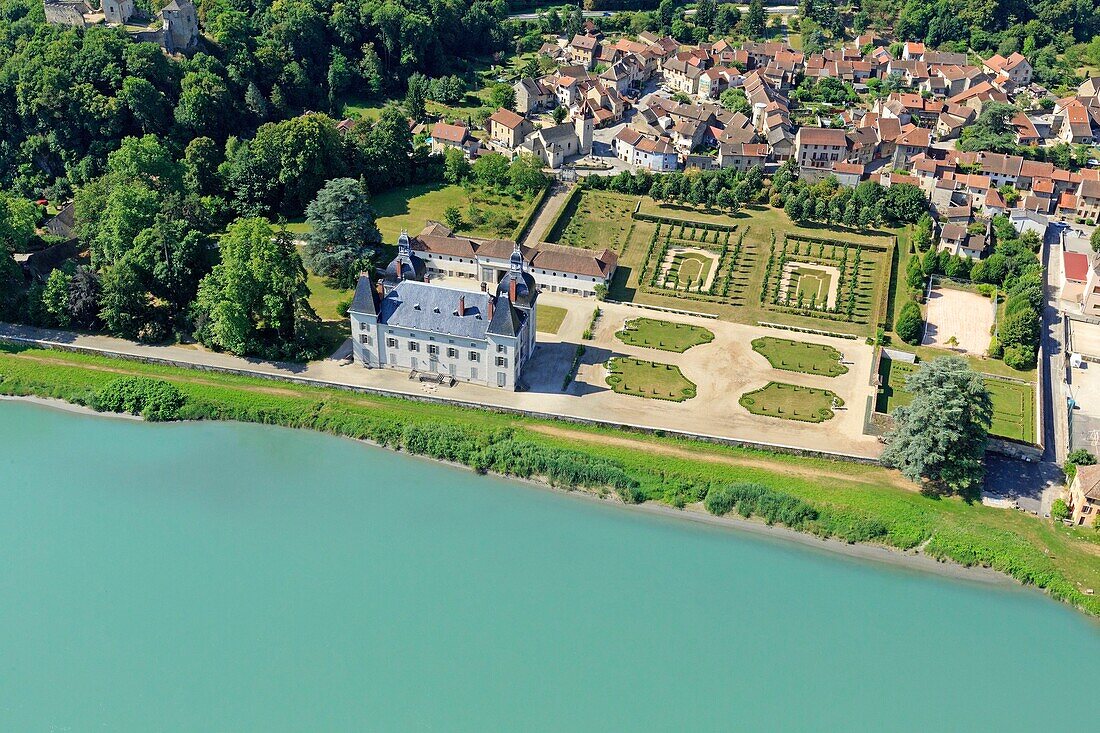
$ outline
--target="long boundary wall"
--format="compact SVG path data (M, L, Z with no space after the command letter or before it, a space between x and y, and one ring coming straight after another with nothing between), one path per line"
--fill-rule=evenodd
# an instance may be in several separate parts
M168 358L131 354L111 350L34 338L0 334L0 342L113 358L150 364L292 383L313 387L335 389L351 392L494 412L598 427L620 429L647 434L696 440L716 444L809 457L877 465L879 460L870 457L810 449L793 446L638 425L569 416L425 395L409 394L392 390L333 382L292 375L221 366L200 364Z

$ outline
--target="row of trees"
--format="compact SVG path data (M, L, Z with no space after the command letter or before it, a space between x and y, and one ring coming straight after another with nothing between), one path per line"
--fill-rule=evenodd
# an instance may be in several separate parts
M860 227L914 223L927 213L927 201L920 189L912 184L898 184L886 187L872 181L864 181L853 188L841 187L834 176L812 184L802 180L777 175L773 187L780 195L779 202L794 221L811 221Z
M708 170L690 170L686 172L654 173L643 171L632 173L625 170L613 177L591 176L584 178L581 185L590 188L634 195L647 195L656 200L721 209L732 213L737 211L742 205L767 199L767 189L762 170L758 165L746 171L738 171L731 168Z

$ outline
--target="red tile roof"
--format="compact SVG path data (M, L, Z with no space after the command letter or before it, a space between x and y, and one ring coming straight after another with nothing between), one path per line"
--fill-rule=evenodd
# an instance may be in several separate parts
M1089 260L1087 255L1075 252L1063 252L1063 258L1064 270L1066 279L1081 282L1087 281L1089 268Z

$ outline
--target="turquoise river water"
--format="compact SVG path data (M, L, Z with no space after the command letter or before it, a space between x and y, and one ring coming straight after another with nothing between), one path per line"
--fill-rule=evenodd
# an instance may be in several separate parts
M28 731L597 730L1040 731L1057 723L1061 703L1094 693L1100 674L1100 625L1031 589L959 580L848 557L777 539L645 513L493 478L315 433L237 424L150 424L67 413L24 403L0 402L0 731Z

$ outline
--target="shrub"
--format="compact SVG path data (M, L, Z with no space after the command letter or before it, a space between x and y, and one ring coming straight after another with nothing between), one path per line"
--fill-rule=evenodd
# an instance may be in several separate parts
M1064 472L1068 481L1072 481L1076 474L1077 466L1088 465L1095 465L1098 459L1085 449L1077 449L1069 453L1063 467Z
M183 395L174 385L162 380L132 377L116 379L100 388L92 397L92 405L97 411L114 412L122 412L141 416L152 421L165 421L178 419L180 410L186 400Z
M1070 512L1068 505L1063 499L1059 498L1054 501L1051 508L1051 518L1055 521L1062 521L1069 518Z
M1000 341L996 338L992 338L988 348L988 357L995 359L1001 359L1004 355L1004 348Z
M916 344L920 341L923 321L920 306L915 302L911 300L905 303L900 312L896 321L895 330L900 338L908 344Z
M746 517L759 516L769 525L781 523L793 528L800 528L819 517L817 510L805 501L754 483L739 483L734 485L711 487L704 500L704 506L711 513L719 516L729 513L734 506L740 515Z
M1016 345L1004 349L1003 362L1011 368L1022 371L1034 368L1036 364L1036 354L1031 348L1024 346Z

